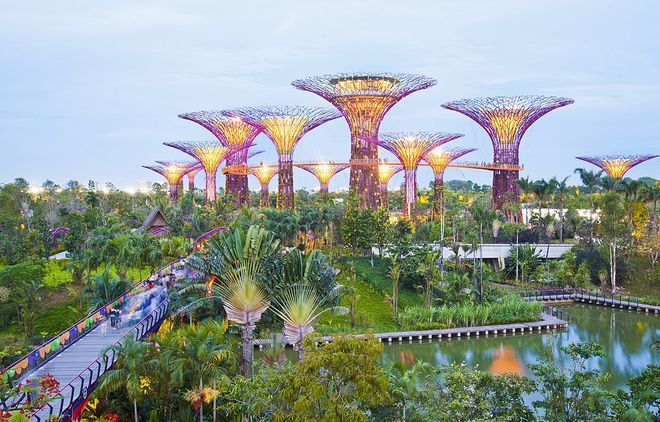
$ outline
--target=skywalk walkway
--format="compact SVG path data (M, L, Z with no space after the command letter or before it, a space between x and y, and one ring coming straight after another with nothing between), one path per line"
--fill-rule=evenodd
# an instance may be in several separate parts
M86 317L26 355L0 373L2 380L14 384L31 379L36 380L46 374L52 375L60 384L59 395L31 416L31 420L38 421L65 419L78 416L100 377L112 368L119 355L113 350L103 351L113 344L121 344L129 336L139 339L145 338L157 328L166 316L169 303L166 286L146 280L135 285L129 290L105 305L92 312ZM182 261L165 266L157 273L159 277L169 277L170 272L176 277L180 277L184 262ZM28 395L12 397L0 405L0 409L12 408L31 399ZM121 327L111 327L109 316L111 312L121 310Z

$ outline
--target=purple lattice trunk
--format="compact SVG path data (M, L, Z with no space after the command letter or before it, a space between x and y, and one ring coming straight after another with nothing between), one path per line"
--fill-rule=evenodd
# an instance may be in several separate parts
M444 192L443 173L441 173L436 175L434 180L433 199L431 218L433 220L443 219L444 209Z
M211 173L206 172L206 203L209 204L216 201L216 173L215 171Z
M270 206L269 189L269 185L268 183L264 184L262 182L261 186L260 197L260 207L263 208L267 208Z
M389 209L388 194L388 183L383 183L385 184L380 184L380 206Z
M179 185L177 184L169 184L169 198L172 202L176 202L178 199Z
M375 163L374 165L352 165L350 169L349 187L351 191L359 192L360 200L360 205L367 208L376 209L380 204L380 192L378 176L378 167ZM351 136L351 160L368 160L374 163L378 162L378 149L376 144L365 140L371 137L377 140L378 134L377 129L375 133L353 133ZM348 126L352 126L350 120Z
M505 216L508 222L512 222L519 223L522 219L520 208L520 191L518 182L519 178L519 171L513 171L509 170L505 171L495 170L493 173L492 196L492 201L493 209L501 211ZM518 165L519 163L518 146L514 148L496 148L494 152L494 163L500 163Z
M416 209L416 169L410 169L406 168L404 171L405 191L403 217L412 220L414 220Z
M293 164L291 155L285 154L287 155L281 155L279 161L278 184L277 209L288 209L290 210L294 208L293 172Z

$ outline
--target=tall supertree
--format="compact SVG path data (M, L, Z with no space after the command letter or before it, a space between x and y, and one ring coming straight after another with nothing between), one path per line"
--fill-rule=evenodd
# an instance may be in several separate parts
M456 139L463 136L462 134L452 133L432 132L411 132L407 133L387 133L382 135L380 139L371 141L386 149L396 156L401 162L404 168L405 190L404 218L409 218L414 220L415 216L416 200L416 171L419 163L429 151L452 140Z
M207 204L216 200L216 183L217 171L220 164L229 155L236 152L236 149L224 146L212 141L203 141L199 142L190 142L164 143L164 145L172 147L192 156L203 166L206 174L206 198Z
M378 174L380 189L380 206L382 207L389 208L388 197L388 184L392 177L399 172L403 170L403 166L396 163L389 163L385 161L378 164Z
M195 163L164 161L156 161L157 165L143 166L143 167L160 174L167 180L169 188L169 199L173 201L178 201L179 185L182 180L184 175L194 168Z
M431 218L434 220L438 218L442 218L444 214L444 192L443 179L444 171L451 162L467 154L476 150L475 148L465 149L456 148L450 149L446 149L442 147L436 147L427 153L424 159L430 166L433 170L434 174L434 191Z
M443 104L443 108L459 112L471 118L486 130L492 142L494 150L494 163L519 165L519 146L525 131L540 117L553 110L574 103L572 99L560 97L536 96L514 96L510 97L500 96L453 101ZM493 177L493 205L495 209L503 210L508 220L516 222L520 221L520 213L519 206L511 207L515 204L519 205L520 195L518 183L519 174L518 170L494 170ZM518 212L511 209L518 208Z
M342 73L340 74L319 76L294 81L292 85L299 89L317 94L333 104L344 116L349 126L351 135L351 157L350 190L359 192L362 206L376 208L380 205L379 196L380 192L377 166L378 162L378 150L375 144L367 141L371 139L377 139L380 124L386 113L404 97L416 91L435 85L436 80L420 75L380 73Z
M278 165L269 165L261 163L261 164L255 167L249 167L247 170L247 174L250 174L256 177L259 182L261 187L260 194L260 208L267 208L270 206L269 189L269 184L272 179L278 172Z
M349 164L340 164L329 162L324 162L320 163L296 164L295 166L307 171L315 176L318 180L320 184L320 194L326 197L329 193L328 185L330 181L335 175L349 167Z
M639 164L648 160L658 157L658 155L608 155L606 156L588 156L576 157L577 159L585 161L597 166L603 170L612 178L616 180L621 179L627 171Z
M239 117L249 124L258 128L271 139L277 150L279 166L278 175L278 188L277 207L283 209L294 209L293 168L292 154L298 142L307 132L328 121L340 117L340 114L333 110L318 108L298 106L272 106L270 107L255 107L224 111L222 113L228 117Z
M238 152L227 157L227 165L246 165L248 157L248 149L253 143L260 130L239 118L225 116L219 111L202 111L179 114L179 117L197 123L213 133L222 145L228 147L238 148ZM227 195L233 195L236 199L238 207L249 201L249 188L246 174L227 174L225 189Z

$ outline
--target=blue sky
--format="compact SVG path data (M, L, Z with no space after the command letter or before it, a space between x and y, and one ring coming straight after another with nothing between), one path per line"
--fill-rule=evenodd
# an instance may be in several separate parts
M440 107L443 102L466 97L527 94L559 95L575 98L575 104L549 113L528 130L521 147L521 162L527 167L523 174L535 178L570 175L575 167L588 165L572 158L577 155L620 153L660 153L660 1L555 0L551 1L288 1L270 2L240 1L18 1L0 0L0 184L20 176L38 185L47 178L64 185L69 179L109 181L125 189L145 180L160 181L141 166L157 159L187 159L179 152L161 145L166 141L210 139L211 134L195 124L176 118L181 112L255 105L290 104L330 106L321 98L289 86L294 79L324 73L359 71L422 73L438 80L437 86L408 96L390 111L380 131L438 130L465 133L454 145L480 148L469 159L491 160L493 149L484 131L468 118ZM297 150L295 160L346 159L349 154L349 135L345 120L334 120L305 135ZM490 183L490 172L449 169L444 180L468 178L481 183ZM660 159L645 163L628 173L632 177L649 176L660 178ZM267 152L251 160L276 161L271 142L260 134L257 144ZM316 181L304 171L295 171L296 188L316 186ZM331 189L348 185L348 170L332 180ZM418 174L420 184L428 184L432 171L423 168Z

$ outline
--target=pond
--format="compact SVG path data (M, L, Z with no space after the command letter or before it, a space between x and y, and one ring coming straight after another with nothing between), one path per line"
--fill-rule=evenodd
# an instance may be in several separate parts
M660 350L653 349L655 342L660 341L660 319L655 315L600 306L580 304L557 305L571 316L568 330L558 330L548 334L544 333L505 335L436 341L429 340L395 343L385 346L383 361L400 360L410 363L419 360L437 365L454 362L464 362L471 367L475 367L495 373L517 373L523 375L530 375L527 365L538 361L543 349L550 345L557 355L559 347L578 342L596 342L603 345L608 356L592 363L591 367L600 369L611 374L608 384L609 388L625 387L627 378L639 375L647 365L660 363Z

